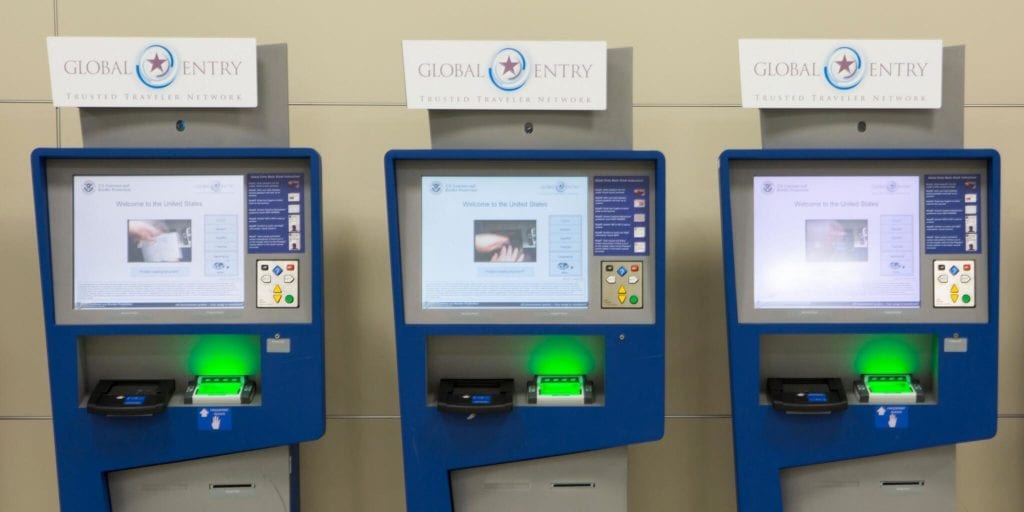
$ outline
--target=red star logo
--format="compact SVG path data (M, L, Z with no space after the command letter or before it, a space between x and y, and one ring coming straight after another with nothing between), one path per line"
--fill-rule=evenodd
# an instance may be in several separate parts
M844 54L841 61L834 62L840 66L839 73L846 71L848 72L848 76L853 74L852 65L857 61L848 60L846 54Z
M499 63L504 67L502 74L506 74L511 73L515 74L515 67L521 63L512 61L510 56L507 56L505 62Z
M153 59L146 59L146 62L150 62L150 72L160 70L158 71L163 71L164 63L166 63L168 59L161 59L158 53L154 53Z

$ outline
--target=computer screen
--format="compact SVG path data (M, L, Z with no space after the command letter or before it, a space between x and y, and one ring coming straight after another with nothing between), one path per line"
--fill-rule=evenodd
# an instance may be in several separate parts
M754 176L754 309L920 308L920 178L916 176Z
M245 175L180 175L118 176L86 175L74 177L73 213L74 283L74 309L208 308L244 308L245 274L243 270L245 244L246 188Z
M522 176L510 177L488 176L422 176L422 309L496 308L586 308L588 304L588 177Z

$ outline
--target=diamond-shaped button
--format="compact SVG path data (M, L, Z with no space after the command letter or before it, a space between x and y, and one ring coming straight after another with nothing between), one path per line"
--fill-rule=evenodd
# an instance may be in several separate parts
M627 270L624 266L620 266L617 271L617 272L620 276L624 276L627 272Z
M275 266L273 269L273 273L276 275L280 275L283 271L283 269L279 266Z
M953 276L957 275L960 271L958 267L954 265L955 266L951 266L949 271Z

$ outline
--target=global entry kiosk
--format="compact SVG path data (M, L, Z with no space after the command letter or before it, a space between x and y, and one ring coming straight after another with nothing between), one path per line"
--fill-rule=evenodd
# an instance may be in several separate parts
M665 434L666 342L727 344L737 503L739 511L956 511L956 444L996 435L1000 244L1000 155L993 149L963 149L963 48L864 41L806 43L826 59L778 61L777 41L743 40L740 45L744 106L760 109L762 149L722 149L718 167L727 339L666 339L666 321L694 314L665 300L687 271L668 256L695 226L669 214L676 201L666 184L715 169L675 169L656 148L633 149L633 52L595 43L405 41L407 107L428 109L431 149L394 149L383 155L379 184L386 218L406 504L409 511L628 510L629 445L658 441ZM70 511L297 511L301 507L299 446L325 434L325 348L344 352L345 335L327 334L324 320L351 304L325 302L325 288L342 285L323 261L328 234L320 154L312 148L290 148L286 48L253 43L258 102L228 107L80 104L84 148L38 148L31 157L61 510ZM183 77L169 71L183 59L174 41L146 45L135 70L144 87L170 93ZM811 80L806 92L790 92L766 79ZM881 79L930 78L923 86ZM437 80L465 79L463 89Z

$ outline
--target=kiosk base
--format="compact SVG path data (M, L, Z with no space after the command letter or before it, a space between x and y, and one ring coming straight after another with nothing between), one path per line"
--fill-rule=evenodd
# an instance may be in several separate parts
M267 449L215 457L114 472L108 475L112 512L170 512L215 510L221 512L288 512L293 511L291 481L292 466L289 446Z
M929 449L787 469L780 472L785 512L819 512L825 510L832 512L895 511L904 512L955 512L955 471L956 455L955 444Z
M623 512L627 510L627 448L618 448L460 470L451 472L451 485L454 510L461 512L509 512L525 510L548 511Z

